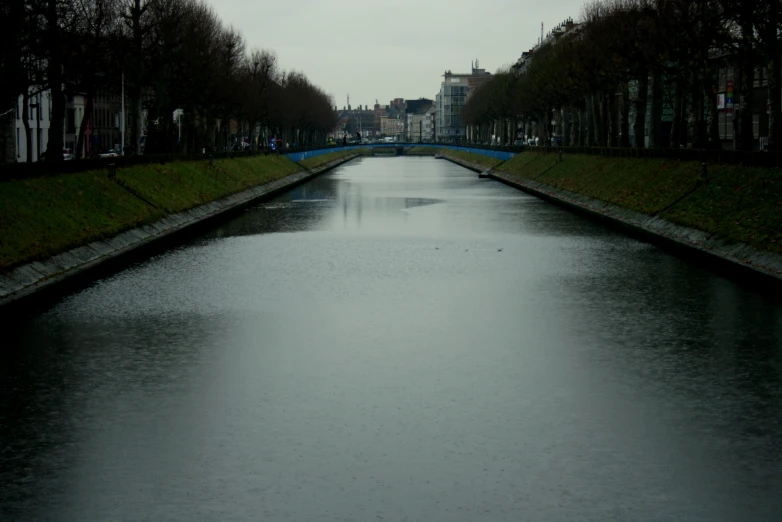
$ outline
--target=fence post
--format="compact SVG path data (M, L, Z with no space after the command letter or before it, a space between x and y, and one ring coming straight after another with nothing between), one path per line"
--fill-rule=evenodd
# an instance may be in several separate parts
M112 180L116 179L116 164L114 163L110 163L108 167L109 167L108 179Z

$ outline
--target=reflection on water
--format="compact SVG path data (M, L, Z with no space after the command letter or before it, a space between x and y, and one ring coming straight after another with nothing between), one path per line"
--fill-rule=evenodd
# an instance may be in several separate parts
M7 329L0 365L0 519L119 520L781 520L782 514L782 309L779 304L685 262L451 164L427 158L368 158L350 163L255 208L192 242L95 284L63 300L50 311Z

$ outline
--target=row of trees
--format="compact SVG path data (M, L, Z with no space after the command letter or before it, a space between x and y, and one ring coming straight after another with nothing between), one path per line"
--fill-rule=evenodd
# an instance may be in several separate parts
M220 20L203 0L5 0L0 9L0 31L3 43L0 59L0 124L2 128L2 153L4 161L15 161L13 129L18 96L24 96L22 119L27 126L30 95L49 90L52 100L48 150L61 150L67 100L78 93L86 96L85 114L91 114L96 95L107 92L118 99L124 78L127 121L126 153L139 153L144 112L147 124L146 153L184 151L206 148L219 150L230 146L231 122L251 133L251 143L256 147L256 129L261 128L290 142L308 146L322 141L335 124L332 98L298 72L283 72L273 51L247 48L243 36ZM85 117L78 131L77 154L81 151L88 121ZM47 162L62 160L60 153L46 155ZM173 119L175 111L182 114L181 123Z
M588 4L577 27L537 47L528 66L520 73L512 69L500 72L471 96L464 110L464 121L473 126L475 139L482 139L499 126L512 140L517 127L532 129L544 143L548 140L553 118L567 145L643 147L646 122L650 121L649 142L650 147L692 145L699 148L719 147L717 97L720 69L733 68L735 101L735 144L737 149L753 149L753 113L766 112L766 97L769 102L769 149L782 150L782 115L780 104L782 97L782 0L604 0ZM760 100L753 90L757 72L762 74L768 90ZM662 115L664 97L672 104L672 122L664 125ZM637 138L630 144L631 133ZM630 133L631 119L635 126Z

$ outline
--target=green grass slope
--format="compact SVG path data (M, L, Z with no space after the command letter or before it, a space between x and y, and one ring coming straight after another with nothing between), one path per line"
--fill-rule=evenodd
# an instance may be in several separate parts
M557 155L532 152L523 152L497 168L519 179L532 179L556 188L568 190L650 215L659 213L660 217L678 224L706 231L731 242L743 242L762 250L782 252L782 188L778 170L730 165L709 165L708 170L709 183L700 183L696 190L679 201L686 193L698 185L702 168L698 162L666 161L662 159L616 158L586 155L566 155L562 162L557 162Z
M107 178L107 172L102 170L0 183L0 270L5 270L26 262L47 257L77 246L115 235L125 230L149 223L171 213L179 212L249 188L278 179L301 170L297 164L282 156L255 156L243 158L215 160L213 167L206 161L139 165L119 170L116 177L154 205L150 205Z
M372 152L366 148L360 148L362 149L357 149L338 151L317 156L305 159L299 162L299 164L307 169L313 169L335 160L348 156L357 154L362 155L368 155Z

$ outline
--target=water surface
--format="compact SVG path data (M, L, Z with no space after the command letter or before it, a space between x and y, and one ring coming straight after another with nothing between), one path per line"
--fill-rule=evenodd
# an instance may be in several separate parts
M0 520L350 520L359 521L678 520L699 521L782 520L782 308L778 303L667 254L450 163L429 158L365 158L350 163L255 208L198 239L96 283L31 319L6 327L0 362Z

